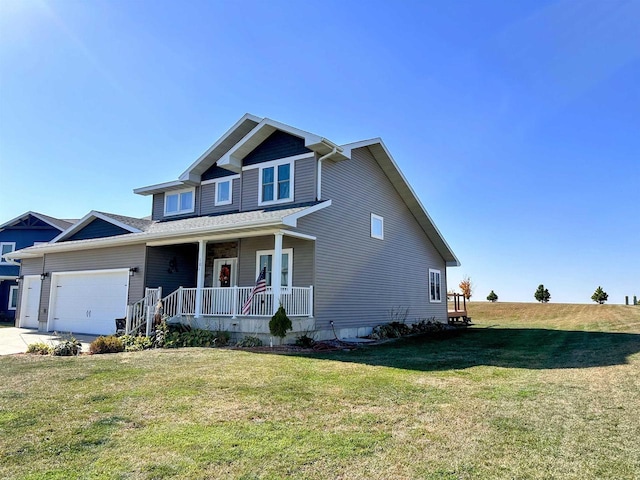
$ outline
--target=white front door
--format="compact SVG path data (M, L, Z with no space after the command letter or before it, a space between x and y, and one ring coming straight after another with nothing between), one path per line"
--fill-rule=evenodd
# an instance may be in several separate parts
M23 277L22 290L22 299L20 307L20 315L19 326L22 328L38 328L39 324L38 316L39 310L41 287L41 280L39 275L28 275Z
M228 287L237 286L237 258L214 259L213 276L213 287Z
M237 286L237 258L223 258L214 260L213 283L214 287L225 288L229 288L229 290L214 290L212 300L212 308L211 313L215 315L228 315L232 313L232 307L234 291L228 287Z

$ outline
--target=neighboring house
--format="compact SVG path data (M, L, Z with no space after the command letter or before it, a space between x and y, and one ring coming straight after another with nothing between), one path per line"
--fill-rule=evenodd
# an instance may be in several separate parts
M164 297L164 314L211 328L230 330L235 335L268 335L268 321L281 302L294 323L294 335L309 331L319 339L369 334L373 326L390 321L392 310L408 309L408 322L430 317L445 322L447 318L446 267L460 264L379 138L339 146L320 136L268 119L246 114L176 180L133 190L152 199L151 219L138 219L93 211L49 243L10 254L22 260L21 275L26 278L46 272L39 296L21 290L21 311L39 311L39 329L91 333L114 333L115 318L128 316L128 331L144 327L158 295ZM266 269L266 290L247 303L261 269Z
M7 321L13 321L17 310L19 287L17 280L19 275L20 265L18 261L6 259L3 255L31 246L46 243L71 226L72 222L51 217L38 213L29 211L20 216L0 225L0 320ZM33 326L37 327L37 318Z

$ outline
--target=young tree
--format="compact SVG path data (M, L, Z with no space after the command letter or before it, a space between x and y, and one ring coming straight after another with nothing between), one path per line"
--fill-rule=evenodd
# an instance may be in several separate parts
M600 287L602 286L598 286L594 293L591 297L591 299L599 304L604 304L608 299L608 294Z
M473 285L469 276L468 275L463 278L464 279L460 282L459 287L461 290L464 297L468 300L471 298Z
M498 300L498 296L492 289L490 293L487 297L487 300L492 302L496 302Z
M551 297L550 292L545 288L543 284L540 284L534 294L535 299L540 302L543 303L548 303Z

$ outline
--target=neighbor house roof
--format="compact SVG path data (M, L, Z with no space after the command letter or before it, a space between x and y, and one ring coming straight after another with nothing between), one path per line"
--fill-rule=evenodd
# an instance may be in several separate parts
M270 208L253 211L221 215L193 217L179 220L165 221L149 221L145 224L137 224L141 228L136 232L115 236L62 242L30 247L7 254L6 258L15 259L40 257L45 254L64 251L88 249L150 242L169 241L175 241L180 238L190 240L201 237L215 238L224 235L236 236L242 233L266 233L264 229L271 228L275 231L284 227L296 227L298 219L331 205L331 200L318 202L286 208ZM96 214L100 212L92 212L88 215Z
M8 221L1 225L0 226L0 230L13 225L19 221L28 217L28 216L32 216L48 224L59 231L63 231L71 226L73 222L68 220L64 220L53 217L32 211L28 211L23 214Z
M91 211L81 219L52 240L51 243L56 243L70 237L96 219L101 219L115 226L119 227L132 233L138 233L144 230L152 221L148 220L97 211Z

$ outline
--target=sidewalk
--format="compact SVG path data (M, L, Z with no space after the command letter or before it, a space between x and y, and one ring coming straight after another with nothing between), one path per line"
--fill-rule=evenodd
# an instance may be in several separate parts
M49 344L54 345L66 335L62 333L56 334L53 332L38 332L37 330L11 327L0 328L0 355L8 355L26 352L28 345L33 343L42 342ZM89 344L98 337L90 335L78 335L74 334L73 336L82 343L82 353L89 352Z

